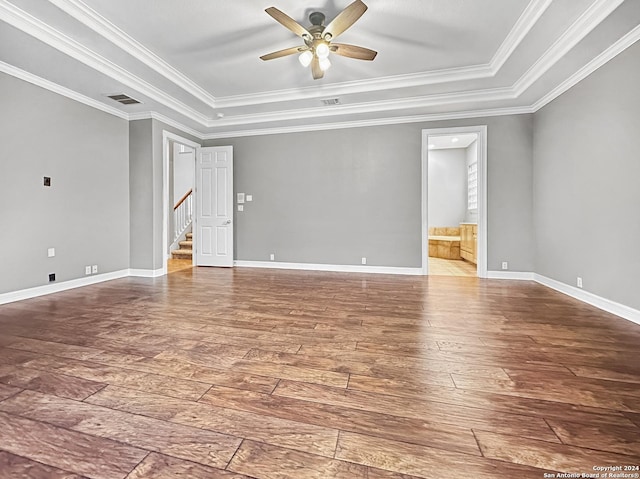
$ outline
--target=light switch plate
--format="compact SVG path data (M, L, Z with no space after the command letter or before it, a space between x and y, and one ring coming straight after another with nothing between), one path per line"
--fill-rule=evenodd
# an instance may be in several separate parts
M245 202L245 194L243 193L237 193L237 203L240 204Z
M252 202L252 195L247 194L246 197L246 201L248 202Z
M48 257L54 257L55 255L55 248L48 248Z
M239 206L238 204L238 211L242 212L244 210L244 206L240 204Z

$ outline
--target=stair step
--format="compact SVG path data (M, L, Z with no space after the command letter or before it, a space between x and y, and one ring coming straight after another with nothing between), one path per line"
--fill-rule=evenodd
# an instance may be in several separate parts
M176 250L172 251L172 257L175 259L189 259L193 257L193 251L190 249L178 249L180 250Z
M190 232L186 234L186 239L189 241L191 241L193 236L193 233Z
M192 249L193 241L191 240L188 240L184 241L179 241L180 249L187 249L191 250Z

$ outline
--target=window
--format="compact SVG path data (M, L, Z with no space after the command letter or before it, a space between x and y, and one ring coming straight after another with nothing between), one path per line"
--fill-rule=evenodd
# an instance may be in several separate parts
M468 166L468 211L477 211L478 207L478 184L477 161Z

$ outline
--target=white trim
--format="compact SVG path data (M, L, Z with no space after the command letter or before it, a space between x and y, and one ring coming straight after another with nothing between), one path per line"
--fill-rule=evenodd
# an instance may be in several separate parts
M40 77L25 71L7 63L0 61L0 71L7 74L37 86L58 94L104 112L118 117L125 120L129 120L129 115L125 112L121 111L102 102L81 94L72 90Z
M0 0L0 19L76 60L113 79L137 91L180 114L204 125L208 122L209 118L146 81L140 78L56 29L5 0Z
M423 271L419 268L403 267L394 267L355 265L314 264L308 263L272 262L262 261L252 261L236 260L233 265L237 267L258 268L318 271L335 272L358 273L390 274L395 275L421 275Z
M135 277L150 278L154 278L163 276L167 274L164 267L156 270L142 269L128 269L128 276Z
M160 74L199 100L211 107L215 108L215 97L194 82L127 34L80 0L49 0L55 5L66 13L105 38L124 51Z
M496 52L490 63L491 69L494 76L500 71L503 66L540 18L551 4L553 0L532 0L525 9L516 23Z
M512 87L517 98L524 93L529 87L539 79L616 9L622 4L624 0L595 0L593 4L582 14L524 74L515 83Z
M502 271L487 271L487 279L513 280L521 280L534 281L534 273L530 272L503 271Z
M196 138L202 141L203 133L186 126L183 124L169 117L154 111L134 113L128 115L128 119L131 121L149 119L153 119L162 122Z
M640 38L640 25L633 29L620 39L576 72L546 95L533 104L532 108L534 112L539 110L584 79L638 41Z
M130 275L130 269L123 270L75 279L58 283L54 283L46 285L0 294L0 304L5 304L68 290L112 280L126 277Z
M317 131L351 128L427 122L474 118L483 118L497 116L525 114L534 113L529 107L514 107L508 108L466 111L397 117L390 117L365 120L359 120L295 126L270 128L250 130L238 130L207 134L203 134L203 140L222 139L241 137L269 135L275 134Z
M640 311L630 307L602 297L578 288L538 274L534 274L534 280L538 283L574 298L585 303L638 324L640 324Z
M487 152L487 126L482 124L477 126L422 129L421 174L421 207L422 215L421 240L422 274L428 275L428 209L427 205L428 195L428 136L433 135L462 134L475 133L477 137L478 177L478 221L477 266L477 276L481 278L487 277L488 236L487 231L487 165L488 161Z

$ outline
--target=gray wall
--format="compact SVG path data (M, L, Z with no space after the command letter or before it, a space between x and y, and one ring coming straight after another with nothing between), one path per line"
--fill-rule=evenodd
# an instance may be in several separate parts
M98 264L99 274L126 269L129 265L129 199L128 126L126 121L84 105L0 72L0 222L2 226L0 237L0 294L48 284L48 273L55 273L58 282L85 277L85 265ZM52 177L52 187L43 187L43 176ZM56 256L48 259L46 250L55 247Z
M509 261L512 271L532 271L534 264L532 219L532 115L508 116L262 136L205 141L205 146L234 145L234 191L254 194L254 202L246 205L243 213L236 212L236 257L240 260L269 261L269 253L275 253L276 261L357 265L365 255L369 265L408 267L421 267L421 130L427 128L488 125L488 270L499 270L501 261Z
M585 290L635 308L640 309L640 213L640 133L640 42L631 47L560 97L535 114L534 157L534 205L536 240L536 272L569 285L576 285L576 277L582 276Z
M465 220L467 209L467 148L458 148L452 149L430 150L428 161L428 219L429 227L456 227Z

